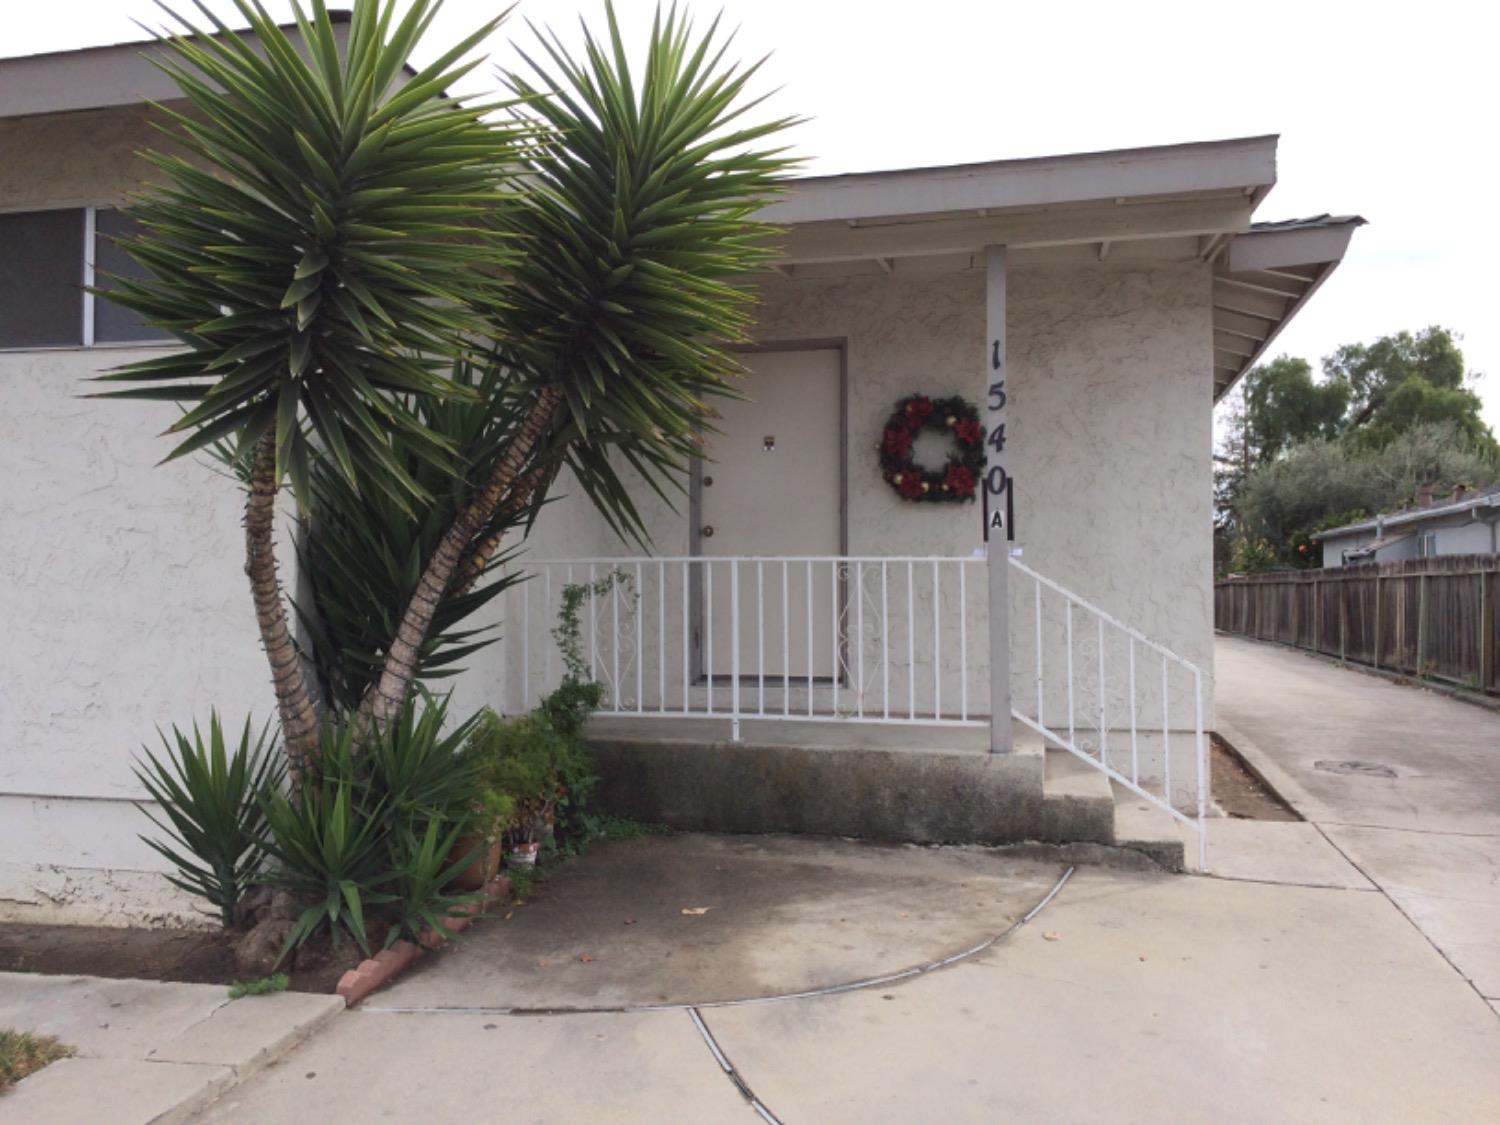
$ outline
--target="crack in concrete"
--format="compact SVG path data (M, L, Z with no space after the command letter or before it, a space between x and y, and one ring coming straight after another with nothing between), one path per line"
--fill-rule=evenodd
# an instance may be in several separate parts
M1385 825L1324 819L1316 821L1308 821L1317 825L1324 825L1381 831L1481 839L1500 839L1500 833L1466 832Z

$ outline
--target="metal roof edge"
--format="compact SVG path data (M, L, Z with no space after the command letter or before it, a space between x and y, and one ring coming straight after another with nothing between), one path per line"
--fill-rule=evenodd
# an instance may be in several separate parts
M1492 508L1500 509L1500 489L1475 493L1458 500L1452 500L1427 507L1380 514L1369 519L1317 532L1311 538L1318 539L1386 527L1403 526L1442 516L1462 513L1465 509Z

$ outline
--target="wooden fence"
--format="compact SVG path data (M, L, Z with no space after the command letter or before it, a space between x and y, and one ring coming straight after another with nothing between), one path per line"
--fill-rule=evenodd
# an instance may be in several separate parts
M1500 554L1437 557L1396 562L1234 577L1215 584L1215 625L1221 631L1275 641L1373 667L1450 682L1474 690L1500 695L1500 624L1497 620L1497 590L1500 586Z

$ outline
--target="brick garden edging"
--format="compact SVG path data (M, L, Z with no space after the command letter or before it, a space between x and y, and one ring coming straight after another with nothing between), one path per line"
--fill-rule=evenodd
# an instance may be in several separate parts
M380 951L343 974L334 992L344 999L346 1007L352 1007L373 992L389 983L426 952L438 948L448 939L429 927L420 936L420 944L403 939ZM476 918L509 898L511 891L510 881L505 876L497 876L484 886L483 899L458 904L449 914L448 929L460 933L469 927Z

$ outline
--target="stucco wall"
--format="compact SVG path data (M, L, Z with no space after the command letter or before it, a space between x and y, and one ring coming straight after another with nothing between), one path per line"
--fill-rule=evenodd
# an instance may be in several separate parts
M163 136L150 127L151 112L143 106L39 117L0 120L0 209L16 209L110 204L119 202L150 175L151 166L136 154L144 147L163 147Z
M66 918L105 922L194 917L190 903L156 874L162 862L135 838L149 824L129 800L142 792L131 773L131 756L162 725L203 720L214 705L231 721L270 716L273 703L243 574L239 489L197 460L155 466L170 446L158 436L177 414L170 404L110 403L83 399L86 377L151 353L136 347L0 353L0 593L6 642L0 650L0 891L0 917ZM142 109L0 121L0 209L119 203L149 171L134 152L155 139Z
M169 447L158 435L176 415L169 404L100 402L82 398L86 377L143 351L73 350L0 354L0 543L0 615L8 634L0 655L0 839L0 901L37 902L62 892L45 873L32 883L13 864L92 865L100 861L99 840L128 841L148 823L125 799L141 793L131 771L132 754L162 726L205 719L212 705L236 724L252 711L263 722L274 705L243 572L239 488L197 459L156 466ZM159 866L146 849L126 847L103 865L149 869ZM42 839L34 831L32 796L74 798L46 805L53 830Z

